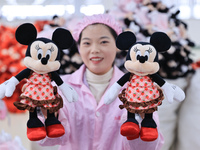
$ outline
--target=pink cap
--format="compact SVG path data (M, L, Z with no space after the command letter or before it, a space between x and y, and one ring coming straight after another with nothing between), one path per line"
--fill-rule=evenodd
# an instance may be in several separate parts
M78 41L80 33L81 33L83 29L87 27L89 25L96 23L101 23L106 25L112 28L118 35L122 32L122 28L119 24L111 15L105 14L97 14L99 15L85 16L81 21L80 20L77 24L73 32L72 33L75 40Z

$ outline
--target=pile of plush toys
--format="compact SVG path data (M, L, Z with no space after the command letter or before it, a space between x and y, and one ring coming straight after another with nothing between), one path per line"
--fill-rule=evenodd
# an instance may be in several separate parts
M125 30L132 31L136 36L139 41L148 41L150 37L154 32L161 31L166 33L170 37L172 44L170 50L164 53L159 53L159 63L161 67L159 73L162 77L170 79L175 79L179 77L185 77L189 73L193 72L191 65L193 61L190 57L191 52L191 48L195 46L194 42L192 42L188 36L187 32L188 28L187 24L177 17L180 12L175 6L168 7L160 0L116 0L113 9L109 10L109 14L113 15L121 24ZM120 63L118 58L117 64L123 71L123 59L121 63ZM124 52L119 52L118 57L122 59L125 55Z
M1 39L0 46L0 82L2 83L8 79L12 76L17 74L19 71L25 67L22 62L22 58L23 58L25 54L26 46L25 46L18 44L16 40L15 39L15 32L16 28L9 27L5 26L2 25L0 28L0 41ZM8 111L15 113L21 112L23 112L17 109L13 106L13 102L17 100L21 91L21 85L19 85L16 89L16 91L11 98L4 98Z

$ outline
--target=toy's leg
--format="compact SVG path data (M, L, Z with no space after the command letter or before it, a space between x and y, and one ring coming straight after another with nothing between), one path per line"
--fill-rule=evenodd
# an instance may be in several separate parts
M50 113L47 109L47 119L45 121L46 128L47 132L47 136L52 138L59 137L65 134L65 130L60 121L56 118L54 113Z
M153 117L153 113L149 113L151 114L145 114L145 118L143 120L141 124L141 129L140 136L143 141L153 141L157 139L158 137L157 124L156 126L155 120L154 122L152 115Z
M35 112L29 112L29 119L27 123L27 136L29 140L33 141L37 141L42 139L46 137L46 130L43 123L39 120L37 116L37 112L36 107L34 111Z
M128 112L128 117L127 121L122 124L120 131L121 135L126 136L128 140L132 140L138 138L139 136L140 129L138 123L138 122L135 118L135 113L132 113Z

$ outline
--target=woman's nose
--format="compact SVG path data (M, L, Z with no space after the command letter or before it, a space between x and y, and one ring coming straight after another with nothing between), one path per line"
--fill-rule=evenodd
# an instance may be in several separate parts
M100 51L100 49L98 45L94 44L93 46L92 44L91 51L93 53L99 53Z

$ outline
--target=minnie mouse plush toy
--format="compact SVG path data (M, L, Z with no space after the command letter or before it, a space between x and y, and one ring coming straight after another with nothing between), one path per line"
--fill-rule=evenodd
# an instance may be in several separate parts
M24 63L27 68L11 78L0 85L0 100L4 97L8 97L12 96L16 86L22 79L27 78L27 83L23 86L22 91L19 102L14 102L14 104L18 109L22 110L29 109L29 119L27 123L27 136L31 141L35 141L43 139L47 136L53 138L62 136L66 132L60 121L56 118L54 113L63 107L63 102L61 96L57 92L56 87L53 87L51 83L52 79L57 84L59 89L69 102L75 101L78 99L77 94L71 87L62 81L62 80L56 72L60 66L59 58L60 50L69 48L74 42L71 33L67 30L61 28L57 28L53 33L52 40L45 38L37 38L37 31L33 24L26 23L19 26L16 31L15 35L16 39L19 43L24 45L28 45L25 58ZM47 110L47 118L45 121L45 125L38 119L37 114L37 107L41 107Z
M153 112L157 110L157 106L161 105L165 95L167 100L171 103L173 102L173 99L180 101L184 100L185 96L184 92L177 86L172 84L168 83L161 78L157 73L159 69L158 58L158 52L163 52L168 50L171 45L171 41L165 33L161 32L155 32L150 38L150 43L146 42L136 42L136 38L133 32L128 31L122 33L117 37L116 42L117 47L121 50L129 50L127 55L126 60L124 65L128 72L123 76L115 83L111 87L106 94L104 98L105 104L109 104L116 99L119 94L119 98L124 103L119 108L126 108L128 112L127 121L123 123L121 127L120 132L123 136L126 136L128 140L132 140L140 137L144 141L153 141L157 139L158 135L157 126L153 118ZM141 130L138 122L135 118L136 113L140 114L144 113L144 117L141 123ZM120 94L119 93L122 87L128 80L127 86Z

